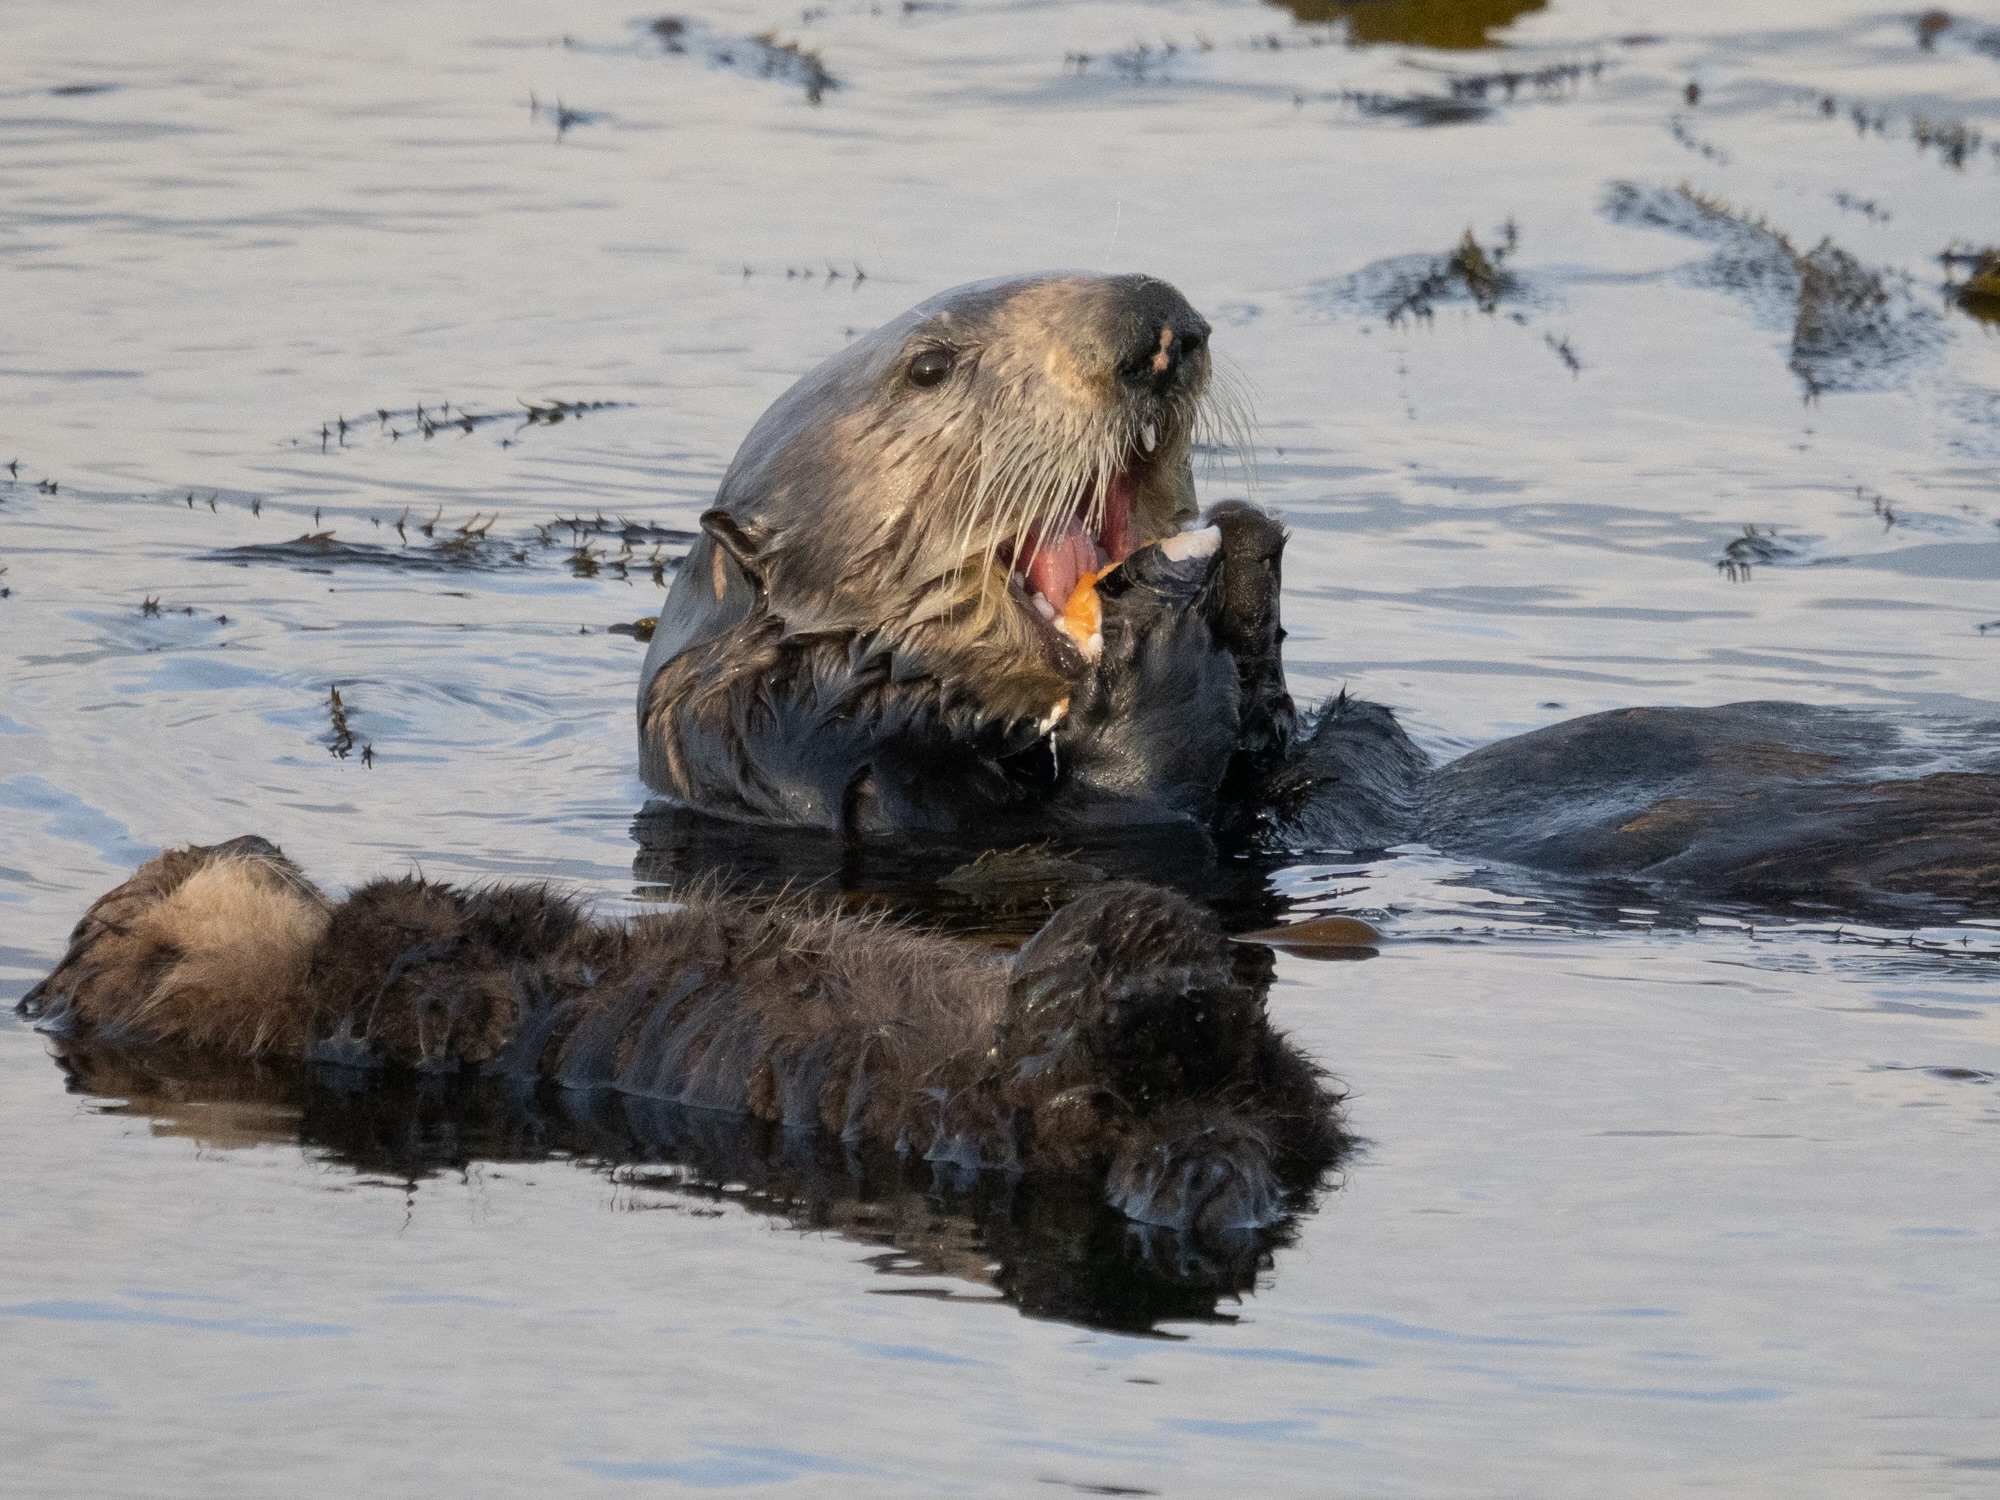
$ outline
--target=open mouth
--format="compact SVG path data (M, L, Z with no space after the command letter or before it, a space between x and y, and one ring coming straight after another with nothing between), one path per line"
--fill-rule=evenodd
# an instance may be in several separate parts
M1043 622L1072 641L1088 661L1095 661L1102 653L1102 609L1096 593L1096 582L1128 557L1136 546L1135 507L1141 484L1140 461L1136 459L1097 486L1099 494L1083 494L1062 518L1029 535L1019 545L1004 543L997 555L1010 572L1010 587L1019 588L1027 604Z

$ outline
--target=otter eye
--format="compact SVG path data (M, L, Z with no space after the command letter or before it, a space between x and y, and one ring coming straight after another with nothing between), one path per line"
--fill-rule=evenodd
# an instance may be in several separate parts
M929 388L937 386L949 376L955 366L955 356L951 351L933 348L921 352L910 361L907 372L909 381L920 388Z

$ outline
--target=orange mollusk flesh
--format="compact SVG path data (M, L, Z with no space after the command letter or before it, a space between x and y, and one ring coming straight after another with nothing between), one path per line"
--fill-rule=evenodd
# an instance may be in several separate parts
M1074 642L1088 661L1096 661L1102 653L1103 605L1096 586L1100 580L1116 569L1117 562L1086 573L1077 582L1055 623L1057 627Z
M1133 470L1117 473L1104 485L1094 527L1086 523L1083 507L1018 547L1010 544L1000 550L1000 558L1034 610L1051 627L1071 640L1088 660L1096 660L1102 649L1102 608L1094 585L1127 558L1136 546L1135 509L1139 481Z

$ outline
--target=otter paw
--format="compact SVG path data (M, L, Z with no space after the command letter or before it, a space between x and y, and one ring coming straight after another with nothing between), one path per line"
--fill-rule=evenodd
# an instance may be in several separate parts
M1231 1122L1219 1120L1192 1132L1134 1141L1120 1155L1107 1176L1106 1195L1111 1205L1133 1220L1198 1235L1265 1227L1285 1216L1287 1196L1273 1169L1270 1144L1259 1131Z
M1176 892L1112 882L1063 907L1021 951L1010 980L1010 1015L1023 1078L1041 1078L1058 1088L1085 1081L1108 1087L1143 1113L1188 1098L1211 1094L1241 1072L1265 1029L1260 997L1238 974L1236 953L1211 915Z

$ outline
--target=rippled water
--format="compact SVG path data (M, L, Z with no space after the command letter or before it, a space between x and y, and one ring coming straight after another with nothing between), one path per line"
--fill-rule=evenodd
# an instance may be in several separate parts
M1927 714L2000 712L2000 342L1946 291L1940 252L1994 243L2000 197L2000 10L1921 36L1906 17L1802 3L1251 3L712 6L663 33L622 5L102 4L0 7L11 60L0 92L0 999L13 1000L53 960L82 905L162 844L264 832L330 885L386 871L558 877L618 908L663 874L634 844L635 621L757 412L843 339L948 284L1049 264L1148 269L1188 292L1257 396L1260 448L1203 480L1285 513L1293 685L1389 700L1439 755L1598 707L1775 696ZM660 1145L679 1125L507 1119L420 1099L347 1099L190 1063L72 1057L73 1083L21 1022L0 1019L0 1327L8 1494L611 1493L703 1487L818 1494L1535 1495L1976 1495L1994 1482L2000 1029L1993 915L1909 932L1641 907L1582 919L1498 874L1416 854L1232 876L1231 903L1368 911L1391 939L1369 963L1281 960L1273 1011L1345 1080L1366 1150L1262 1267L1192 1268L1145 1244L1051 1245L1031 1210L941 1192L815 1198L818 1164L737 1141ZM1831 342L1799 315L1800 258L1827 239L1881 279ZM1466 230L1498 268L1490 283L1449 269ZM336 684L354 748L330 755ZM237 551L332 533L285 556Z

